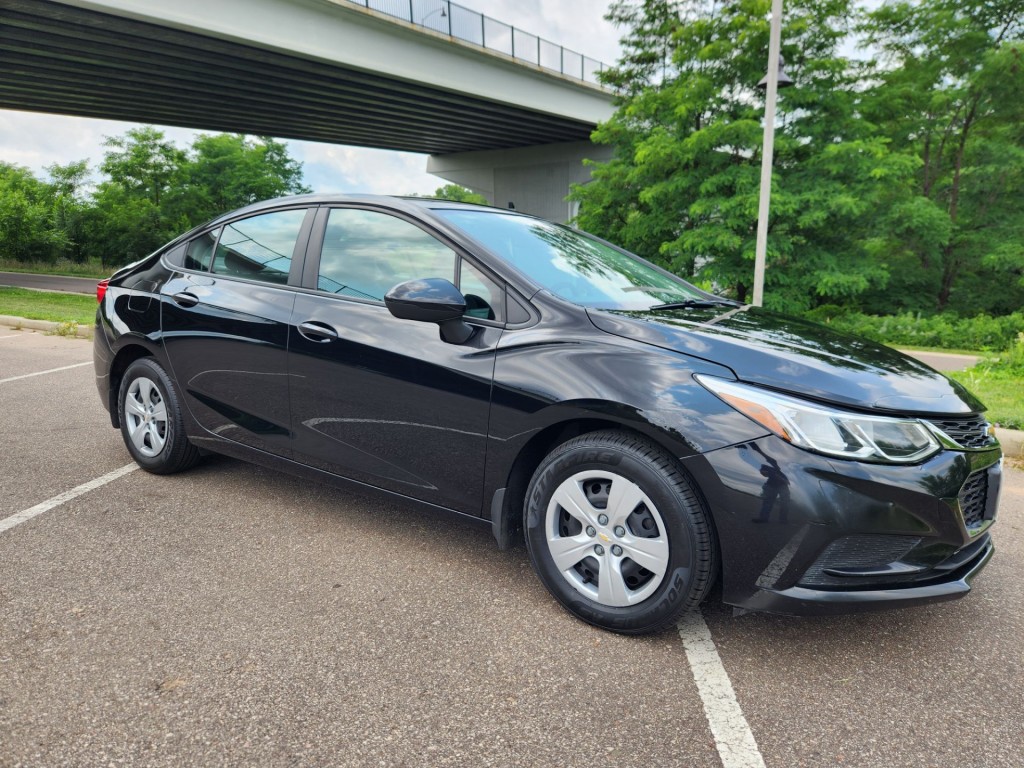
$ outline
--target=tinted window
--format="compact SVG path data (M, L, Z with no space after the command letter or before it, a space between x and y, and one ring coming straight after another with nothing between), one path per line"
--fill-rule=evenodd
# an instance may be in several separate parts
M209 271L211 259L220 229L203 234L189 242L185 253L183 266L187 269L201 271Z
M306 212L302 209L265 213L225 225L215 251L212 273L282 284L287 282L294 251Z
M397 284L411 279L437 277L455 282L456 253L416 226L402 219L379 212L355 209L332 209L329 215L319 267L318 289L341 295L381 301L388 290Z
M435 211L505 259L545 288L562 297L585 306L610 309L641 310L661 303L703 298L701 293L684 281L660 271L640 260L575 230L517 214L450 209Z

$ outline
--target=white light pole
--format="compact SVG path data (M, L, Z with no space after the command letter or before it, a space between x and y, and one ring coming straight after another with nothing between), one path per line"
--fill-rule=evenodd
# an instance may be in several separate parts
M772 0L770 30L768 68L766 79L766 99L758 218L756 238L753 305L762 307L767 241L768 222L774 142L774 127L777 94L781 70L780 51L782 0Z

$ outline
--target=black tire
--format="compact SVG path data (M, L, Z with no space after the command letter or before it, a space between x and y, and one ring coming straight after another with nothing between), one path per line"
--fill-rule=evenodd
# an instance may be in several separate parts
M540 580L564 607L584 621L607 630L634 635L659 631L677 622L683 613L698 606L711 588L717 569L717 548L713 528L691 481L661 449L636 434L614 431L601 431L577 437L557 447L540 463L529 485L524 511L524 529L529 555ZM575 505L575 515L565 510Z
M173 384L163 368L152 358L142 358L131 364L123 376L118 396L119 417L122 436L129 452L140 467L154 474L171 474L187 469L196 463L200 456L198 449L186 437L180 401Z

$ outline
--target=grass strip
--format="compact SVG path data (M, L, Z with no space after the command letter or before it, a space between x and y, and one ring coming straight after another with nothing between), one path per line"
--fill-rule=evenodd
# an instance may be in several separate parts
M97 304L95 297L87 295L31 290L22 288L0 287L0 315L8 315L32 319L91 326L94 322Z
M1012 370L1008 371L986 369L983 364L973 368L947 374L961 383L988 407L986 414L989 421L1007 429L1024 429L1024 376Z
M101 265L95 262L79 263L61 259L57 263L39 262L24 262L6 258L0 258L0 272L11 272L67 276L102 279L108 277L116 271L116 267Z

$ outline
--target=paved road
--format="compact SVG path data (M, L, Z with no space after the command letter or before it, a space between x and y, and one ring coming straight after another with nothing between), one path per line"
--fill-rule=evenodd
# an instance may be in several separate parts
M42 290L57 291L95 295L98 280L91 278L83 278L11 272L0 272L0 286L7 286L22 287Z
M788 768L803 766L1020 768L1024 741L1024 602L1019 597L1024 561L1024 473L1011 469L997 527L997 555L966 600L932 607L862 617L802 620L756 615L737 617L712 601L702 614L754 741L756 759L739 759L709 720L722 702L712 698L706 710L679 634L633 639L597 631L572 619L541 589L522 550L498 553L486 531L437 520L389 500L340 492L227 459L210 458L190 473L164 478L133 470L0 533L0 766L101 765L174 766L708 766ZM88 342L0 328L0 520L131 464L96 397Z
M947 372L964 370L973 366L980 360L980 356L953 353L931 352L912 350L901 350L906 354L923 362L938 371Z

